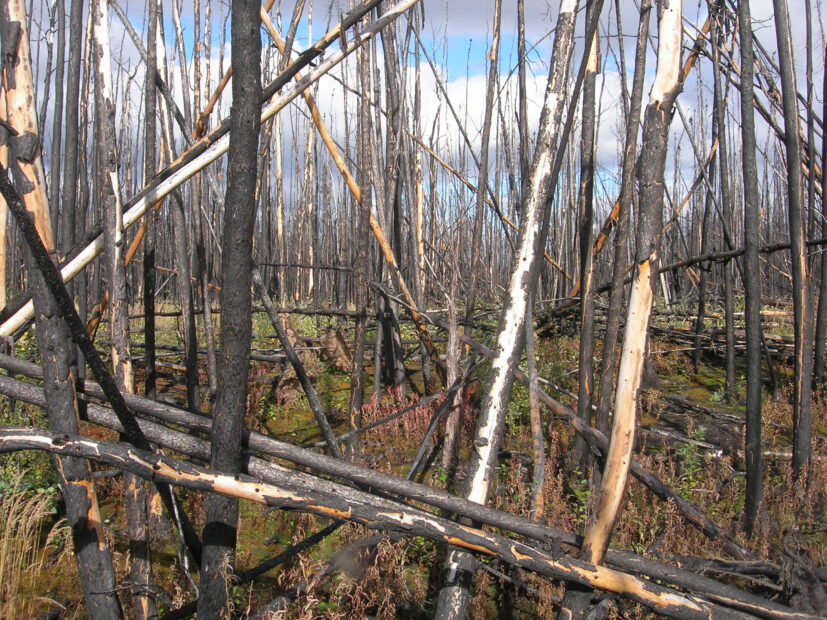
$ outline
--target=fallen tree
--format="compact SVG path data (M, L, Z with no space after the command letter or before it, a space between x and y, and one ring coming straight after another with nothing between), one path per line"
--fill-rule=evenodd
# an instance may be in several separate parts
M253 444L261 455L279 457L309 468L319 474L329 475L360 486L361 491L282 466L248 454L242 459L242 470L257 479L272 484L295 485L313 492L336 494L343 498L357 498L371 493L377 506L397 510L400 505L380 494L391 493L407 502L425 503L455 515L472 519L476 522L519 534L544 546L568 553L576 553L581 540L573 534L451 495L442 490L404 480L351 463L325 456L249 432L245 436L247 445ZM692 572L621 550L609 549L605 562L621 571L637 573L691 591L716 602L766 618L796 618L801 616L784 606ZM204 439L145 419L138 419L141 429L148 440L200 462L207 462L209 455L208 437ZM202 431L207 435L210 429L208 418L133 395L127 395L131 407L139 414L143 413L182 427ZM42 407L46 405L42 388L0 375L0 393ZM87 421L117 431L122 430L114 413L107 407L86 401ZM32 364L0 355L0 367L10 368L19 373L37 377L40 371ZM101 393L92 382L85 382L86 394Z
M335 519L345 519L379 531L399 532L411 536L420 536L462 548L470 552L498 559L510 565L533 571L545 576L615 593L645 605L660 614L670 617L691 619L724 618L750 618L751 614L733 610L692 595L680 592L607 567L597 566L562 555L538 550L524 544L475 528L463 525L402 505L394 506L369 494L354 490L349 496L310 490L297 483L269 484L243 476L234 477L211 473L204 468L179 460L161 456L120 443L103 442L73 435L58 435L27 427L0 428L0 453L22 450L43 450L57 455L81 457L126 471L150 480L221 494L287 510L305 512ZM816 619L814 615L792 612L789 618Z

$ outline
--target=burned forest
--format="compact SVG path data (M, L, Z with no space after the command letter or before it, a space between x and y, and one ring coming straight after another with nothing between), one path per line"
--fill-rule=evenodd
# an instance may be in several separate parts
M814 619L827 617L827 144L827 41L822 1L542 0L2 0L0 12L0 617L57 619L316 618L501 619L719 618Z

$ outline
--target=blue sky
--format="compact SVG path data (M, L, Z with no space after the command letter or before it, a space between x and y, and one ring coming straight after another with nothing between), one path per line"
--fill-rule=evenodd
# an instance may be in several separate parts
M473 144L477 150L485 95L486 57L491 45L494 0L423 0L424 16L421 39L438 66L438 74L458 111ZM611 172L617 163L620 120L618 63L616 57L618 42L615 30L614 2L605 2L600 31L611 36L602 39L604 71L600 78L600 132L598 140L598 163ZM548 36L555 22L558 1L526 0L526 38L530 51L530 119L536 124L542 100L553 36ZM440 146L449 154L462 142L455 123L450 119L432 74L423 61L423 125L427 128L439 112L442 125ZM507 85L504 80L516 63L516 0L504 0L500 57L501 87L504 98L513 98L514 77ZM328 78L321 82L318 100L329 121L335 137L345 140L341 89ZM227 0L202 0L202 10L208 1L212 2L213 79L217 80L220 42L225 41L224 64L229 65L228 43L221 33L229 7ZM307 10L312 6L313 37L318 38L347 7L342 0L307 0ZM772 54L775 49L771 0L754 0L751 4L757 36ZM121 67L140 73L140 59L128 39L122 43L124 29L113 13L110 17L112 42ZM634 0L624 0L621 4L627 70L631 81L633 47L638 15ZM708 61L703 60L704 88L700 88L695 74L690 77L680 101L691 116L701 98L711 101ZM799 84L803 84L804 53L804 24L800 0L791 0ZM180 3L188 61L192 61L193 3L185 0ZM127 11L133 26L143 34L145 17L144 0L119 0ZM45 3L35 1L34 46L48 37ZM706 3L684 3L684 13L689 31L706 18ZM174 58L174 31L171 16L171 0L164 0L168 57ZM280 10L285 30L294 6L293 0L282 0L270 13L275 17ZM816 57L816 101L820 110L824 58ZM823 16L819 13L813 28L817 51L823 49ZM308 44L308 20L305 15L300 24L296 46L299 50ZM578 62L583 50L583 19L581 14L574 58ZM681 149L682 164L694 168L694 156L690 147ZM654 51L650 50L647 67L650 80L656 67ZM45 46L40 45L39 67L45 67ZM678 136L684 131L677 117L672 134ZM137 106L143 93L136 87L132 96ZM658 32L654 17L649 30L654 37ZM707 126L709 119L692 119ZM477 173L473 170L467 170L471 179ZM221 113L228 111L226 98ZM406 16L399 19L402 26L406 24Z

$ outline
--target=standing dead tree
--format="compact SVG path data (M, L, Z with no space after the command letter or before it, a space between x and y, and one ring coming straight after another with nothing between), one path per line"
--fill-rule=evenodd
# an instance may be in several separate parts
M760 224L755 125L753 102L754 58L749 2L740 2L738 6L738 29L740 40L741 62L741 120L742 170L745 190L743 214L744 222L744 248L745 323L747 344L746 363L746 422L745 445L746 469L746 488L744 512L744 527L746 532L751 534L754 530L762 499L763 470L762 466L761 443L761 282L759 257L760 235Z
M784 140L787 162L787 208L792 260L792 292L795 318L794 329L795 342L793 412L793 475L798 480L805 481L811 458L811 425L812 361L813 357L812 338L812 317L810 293L810 277L807 263L805 239L805 222L802 208L803 190L802 176L803 172L797 92L788 9L786 0L773 0L781 79L782 100L784 115Z
M513 383L512 369L518 364L523 348L526 311L537 278L539 249L544 246L544 211L554 184L553 175L558 149L562 149L565 141L558 142L558 133L565 104L564 95L572 52L577 0L566 0L561 4L557 22L554 47L535 153L530 174L530 188L522 209L523 227L510 281L503 304L495 355L485 383L488 387L479 415L470 465L467 498L479 503L485 503L495 475L495 467L503 432L505 417ZM468 590L470 572L473 568L472 557L463 551L450 549L445 568L446 578L440 593L436 616L443 619L464 618L469 597Z
M583 545L584 552L592 563L600 564L605 554L625 490L634 442L637 401L643 369L662 226L664 179L668 132L673 113L673 106L681 86L680 75L681 63L681 0L670 0L661 7L658 38L658 66L645 114L639 171L640 203L637 228L636 267L628 309L615 398L615 410L610 441L593 520L589 523Z
M213 413L210 465L212 470L231 476L237 474L240 466L243 420L246 404L252 321L251 306L252 239L256 202L257 155L262 94L259 0L241 0L232 4L232 36L233 96L223 239L221 307L234 309L222 317L218 388ZM199 593L198 616L219 617L229 613L229 578L233 571L238 514L238 499L212 494L207 497L203 538L205 542Z

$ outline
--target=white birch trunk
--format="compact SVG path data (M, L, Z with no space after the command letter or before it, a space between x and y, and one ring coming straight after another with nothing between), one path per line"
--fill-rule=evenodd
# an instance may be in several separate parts
M536 278L538 257L543 255L541 233L543 215L553 181L552 174L558 147L557 141L563 109L566 102L564 97L573 45L574 26L578 0L563 0L558 18L552 62L538 134L535 156L530 175L530 191L523 208L523 228L504 304L494 358L486 380L489 389L482 403L469 470L470 478L467 495L468 500L484 504L491 489L507 409L513 383L512 371L517 365L523 349L526 312ZM435 616L439 618L463 618L467 607L469 582L473 559L466 551L451 550L444 568L445 582L441 591Z

